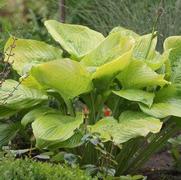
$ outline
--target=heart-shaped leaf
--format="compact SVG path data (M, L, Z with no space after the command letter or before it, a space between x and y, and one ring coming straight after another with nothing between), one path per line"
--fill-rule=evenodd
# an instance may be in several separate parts
M79 59L90 52L92 50L98 46L104 39L104 36L100 33L90 29L88 27L80 25L64 24L54 20L47 20L49 21L45 21L45 25L48 30L48 31L55 40L56 41L70 54L74 57L74 58Z
M83 93L89 92L92 88L92 82L91 77L90 75L82 65L78 62L67 59L63 59L65 60L57 60L42 64L33 67L31 73L32 76L46 89L52 89L56 90L61 94L64 99L71 99Z
M160 122L160 120L147 115L140 112L126 111L124 112L123 112L119 118L119 122L112 117L104 118L99 121L94 125L93 126L89 126L92 133L96 133L100 134L100 137L105 141L112 141L116 144L120 144L125 142L133 138L135 138L141 136L145 136L150 132L154 133L158 133L160 130L162 126L162 122Z

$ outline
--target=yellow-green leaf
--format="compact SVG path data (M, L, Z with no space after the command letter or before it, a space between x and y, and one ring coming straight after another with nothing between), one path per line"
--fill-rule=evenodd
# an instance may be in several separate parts
M116 144L120 144L125 142L133 138L135 138L141 136L145 136L150 132L154 133L158 133L160 130L162 126L162 122L160 122L160 120L147 115L140 112L126 111L124 112L123 112L119 118L119 122L112 117L103 118L94 125L93 126L89 126L91 132L100 134L100 136L103 140L104 141L112 141Z
M153 86L157 85L159 86L163 86L169 83L164 79L164 75L160 74L158 74L151 69L145 62L139 60L135 60L131 62L118 76L118 78L122 85L125 89L131 88L135 89L136 88L143 88L149 86Z
M132 51L128 51L130 52L125 53L116 59L101 66L97 68L95 73L93 73L93 79L94 85L100 89L106 89L115 77L124 69L128 66L131 60L131 55Z
M157 44L157 39L155 36L152 40L152 34L149 34L141 36L140 37L137 41L133 50L133 58L141 60L147 60L145 59L151 55L151 54L155 52L156 42Z
M20 111L20 110L32 107L48 99L44 92L37 90L28 88L22 85L18 85L18 82L17 82L13 80L6 80L3 84L2 88L1 86L0 89L0 106L4 106L2 107L7 108L14 110L15 111ZM1 117L1 113L0 115Z
M71 99L81 94L88 92L92 89L92 82L91 77L90 75L82 65L78 62L67 59L63 59L65 60L57 60L41 64L33 67L31 71L31 75L46 89L53 89L57 91L61 94L64 99Z
M12 55L9 60L11 62L13 62L13 64L12 65L14 70L15 70L21 75L30 70L33 64L38 64L49 61L54 60L58 58L60 59L62 56L62 50L58 48L52 46L40 41L25 39L17 39L15 42L15 48L12 49ZM10 46L12 45L14 38L12 37L10 37L6 44L4 49L5 53L5 61L7 61L8 59L8 53L9 55L11 50Z
M59 142L63 142L67 140L75 134L75 132L74 132L83 122L83 115L81 114L77 114L77 116L75 117L66 116L62 115L57 111L56 113L49 113L39 117L32 123L33 132L36 139L36 146L41 148L46 147L48 147L50 143L51 144L58 141Z
M92 51L82 59L81 63L82 63L87 66L100 66L111 61L116 59L132 48L135 42L134 38L130 37L131 36L122 35L118 32L114 33L113 33L106 37L106 38L97 48Z
M80 25L66 24L64 24L54 20L47 20L49 21L45 21L45 25L48 31L54 39L56 41L71 55L77 59L79 59L90 52L92 50L98 46L104 39L104 36L100 33L90 29L88 27Z

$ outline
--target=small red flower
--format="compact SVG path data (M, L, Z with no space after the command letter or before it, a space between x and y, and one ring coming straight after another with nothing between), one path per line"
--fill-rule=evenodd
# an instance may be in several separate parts
M104 116L106 116L106 117L111 115L111 110L107 107L105 107L104 110Z

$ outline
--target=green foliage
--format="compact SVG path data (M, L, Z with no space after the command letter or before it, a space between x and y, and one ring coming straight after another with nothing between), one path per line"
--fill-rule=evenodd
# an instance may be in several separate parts
M131 173L137 169L159 148L165 143L170 136L174 134L177 129L170 119L171 126L162 127L162 124L171 116L181 117L180 111L181 105L180 81L173 81L173 76L178 76L177 66L172 63L178 60L179 51L175 51L175 49L180 49L180 37L171 37L165 41L165 51L160 55L156 50L157 37L155 33L140 36L132 31L121 27L114 28L110 34L104 38L101 34L86 27L78 25L63 24L53 20L49 20L44 23L54 39L60 43L60 49L38 41L18 39L14 52L13 60L14 64L13 68L21 75L20 83L9 80L4 83L0 88L0 92L3 96L7 90L11 92L0 105L3 109L1 117L11 117L8 109L15 111L21 112L20 120L25 129L32 128L31 132L36 141L35 146L42 150L46 149L56 152L62 147L68 152L74 152L78 157L83 156L78 161L81 165L90 164L96 165L100 155L101 162L100 167L106 171L116 171L116 175ZM94 140L86 144L83 140L87 134L98 134L100 141L109 144L102 149L93 147L98 145ZM111 157L114 155L116 162L108 160L104 157L104 151L109 152ZM112 110L109 118L102 111L105 107ZM141 143L145 144L145 156L143 156L142 149L139 139L141 139ZM11 37L5 46L6 50L11 44ZM12 89L14 83L15 88L12 92L8 89ZM81 148L86 155L82 155ZM38 105L38 107L32 107L32 105ZM107 173L103 174L106 178ZM80 107L78 110L77 103Z
M36 162L31 160L25 159L27 160L17 159L19 160L9 159L4 158L0 160L0 167L1 179L4 180L10 179L19 180L56 180L60 179L64 180L87 180L92 179L91 177L85 174L86 173L77 168L71 168L66 166L58 165L60 164L54 165L46 163L38 162Z

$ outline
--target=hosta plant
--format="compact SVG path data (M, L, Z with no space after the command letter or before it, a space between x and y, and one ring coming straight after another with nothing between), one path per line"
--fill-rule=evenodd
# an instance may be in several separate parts
M116 175L131 173L140 168L143 163L173 135L179 127L179 118L181 115L181 76L180 72L181 68L180 64L181 56L181 36L175 36L167 38L164 43L164 51L162 54L156 51L157 37L157 33L155 32L141 36L130 30L120 27L114 28L106 38L100 33L80 25L63 24L53 20L49 20L44 22L46 27L52 37L57 43L56 47L39 41L26 39L17 39L16 46L13 51L13 55L10 59L5 56L5 60L11 62L14 70L19 74L20 78L19 82L12 80L6 80L0 90L1 97L0 102L0 117L2 120L0 127L0 144L3 145L15 137L17 132L23 130L24 133L31 131L36 141L35 147L43 151L48 150L56 153L63 150L81 156L79 160L80 165L97 164L103 168L111 167L116 170ZM14 37L10 37L5 46L6 51L11 45ZM14 116L18 116L18 120L14 121L12 120ZM109 154L109 160L103 156ZM11 127L17 123L16 128Z

